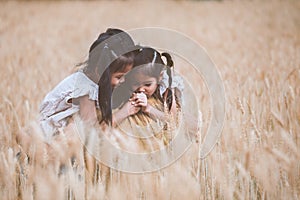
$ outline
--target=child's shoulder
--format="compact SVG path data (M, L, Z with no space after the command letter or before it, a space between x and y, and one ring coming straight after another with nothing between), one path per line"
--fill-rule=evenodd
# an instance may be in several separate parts
M88 91L93 91L94 94L98 89L98 85L95 83L90 79L81 71L77 71L64 78L61 82L57 84L53 90L48 93L48 96L60 96L66 93L74 93L75 91L80 93Z
M65 84L63 83L73 82L77 80L78 78L86 76L83 74L85 73L83 73L79 71L78 71L76 72L75 72L71 74L70 74L62 80L60 82L58 85Z
M184 83L183 79L180 75L176 74L174 74L172 75L172 79L171 88L173 89L177 88L179 92L182 93L184 89ZM162 78L160 85L160 93L163 94L169 86L169 76L168 76L166 71L163 71Z
M94 82L82 71L78 71L76 72L75 72L71 74L62 81L63 84L63 82L71 84L74 86L78 86L89 85L96 88L99 86Z

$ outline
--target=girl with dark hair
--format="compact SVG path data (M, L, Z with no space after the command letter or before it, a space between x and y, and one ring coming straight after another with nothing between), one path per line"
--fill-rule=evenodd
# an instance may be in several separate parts
M121 88L131 95L128 101L124 103L122 107L116 113L114 119L114 124L120 128L120 130L128 130L129 133L139 137L146 134L150 131L152 136L169 128L175 128L177 119L177 115L181 108L181 95L183 88L183 80L178 76L174 76L171 70L173 66L173 61L171 57L168 53L160 53L152 48L144 47L146 48L141 48L134 58L134 68L125 75L125 82L120 85ZM119 86L114 93L114 95L120 96L122 95L118 95ZM164 142L170 140L163 134ZM163 60L164 56L166 59L166 65ZM175 124L169 124L173 120ZM170 127L166 127L168 123ZM136 130L135 127L139 127Z
M82 70L80 70L64 79L51 91L47 94L42 103L40 108L41 120L40 118L41 126L48 141L54 134L59 132L60 128L63 128L68 125L69 120L75 113L79 113L81 117L84 121L93 123L97 122L97 108L99 108L102 117L100 122L103 123L110 124L112 120L111 105L111 95L114 88L122 81L122 77L133 67L133 51L135 47L134 43L130 36L124 31L117 29L107 29L107 31L100 34L96 41L94 41L89 50L88 60L81 65L85 65Z

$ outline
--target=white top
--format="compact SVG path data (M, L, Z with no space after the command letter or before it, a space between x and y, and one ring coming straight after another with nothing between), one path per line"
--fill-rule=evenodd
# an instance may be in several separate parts
M71 100L80 97L87 95L89 96L89 99L96 101L98 106L98 85L87 77L83 72L79 71L63 79L54 89L47 94L42 103L40 109L40 123L42 128L45 135L46 141L50 141L52 136L61 128L65 127L69 118L80 110L79 105L72 104ZM181 77L177 75L173 75L171 88L177 88L181 95L184 88L183 81ZM168 87L168 82L169 78L165 70L160 85L160 93L163 94Z
M91 100L98 102L98 85L87 77L83 72L79 71L67 77L63 80L51 91L47 94L42 103L40 108L40 112L41 118L40 117L41 126L45 135L47 141L57 132L59 128L66 127L68 118L79 111L79 105L72 104L72 100L83 96L88 95Z

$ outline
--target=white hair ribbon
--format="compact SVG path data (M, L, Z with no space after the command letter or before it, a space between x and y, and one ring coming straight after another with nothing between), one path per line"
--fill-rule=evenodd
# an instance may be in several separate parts
M154 51L154 57L151 63L153 65L154 65L157 55L156 51Z

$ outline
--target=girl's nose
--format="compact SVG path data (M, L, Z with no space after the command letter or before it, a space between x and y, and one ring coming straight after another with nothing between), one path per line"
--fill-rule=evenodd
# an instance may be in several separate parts
M119 83L121 83L125 82L125 80L124 76L119 79Z

